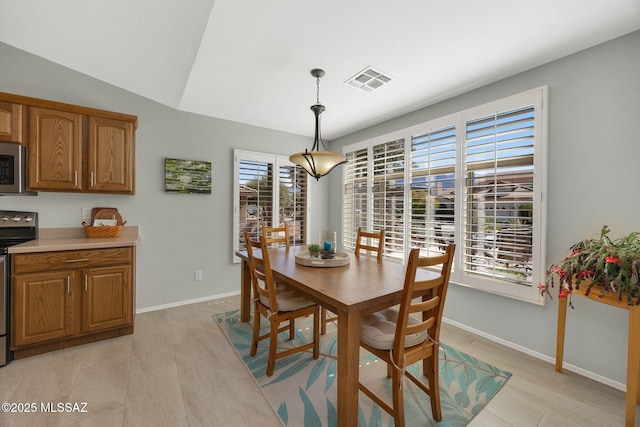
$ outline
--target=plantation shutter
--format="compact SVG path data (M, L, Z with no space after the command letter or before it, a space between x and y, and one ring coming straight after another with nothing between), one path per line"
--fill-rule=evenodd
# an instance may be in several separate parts
M279 224L287 225L292 245L298 245L305 244L307 232L306 228L307 206L307 174L301 166L288 165L279 167L279 213L280 211Z
M343 215L343 244L344 248L354 249L356 240L358 227L367 228L368 212L367 194L368 166L368 150L366 148L345 154L347 161L344 167L343 178L344 185L343 192L343 204L344 208Z
M523 285L531 285L534 187L534 107L530 106L469 120L466 124L465 152L466 156L466 198L467 208L465 221L464 268L466 273L496 278Z
M454 125L432 130L411 137L411 185L410 248L420 247L423 255L433 255L444 252L447 245L455 242L454 224L456 207L455 202L456 131Z
M371 226L373 231L385 230L385 237L384 254L391 257L404 258L404 197L405 143L404 138L372 146L373 164L373 182L372 189Z
M239 219L240 223L239 247L245 250L244 232L248 231L253 239L258 239L260 235L261 224L264 223L271 228L274 216L273 211L274 198L273 195L274 190L273 163L254 160L240 160L239 165L240 199L240 215ZM246 200L246 210L243 209L243 199Z

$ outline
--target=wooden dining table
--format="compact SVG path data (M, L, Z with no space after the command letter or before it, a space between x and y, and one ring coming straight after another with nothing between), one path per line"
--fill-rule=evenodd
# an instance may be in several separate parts
M296 264L294 255L306 249L302 247L292 247L288 250L284 247L269 249L269 257L274 277L277 281L297 290L303 295L337 314L338 319L337 372L337 414L338 426L358 426L358 399L360 332L360 318L365 315L398 304L400 300L403 287L406 268L401 262L385 259L379 262L373 256L349 254L350 260L348 265L336 267L316 267ZM239 250L236 254L242 259L241 282L241 319L244 323L250 320L251 300L251 283L247 252ZM419 269L416 279L421 281L437 274Z

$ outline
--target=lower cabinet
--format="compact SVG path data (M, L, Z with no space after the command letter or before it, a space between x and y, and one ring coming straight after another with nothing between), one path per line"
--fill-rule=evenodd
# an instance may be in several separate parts
M83 272L83 284L81 309L82 313L81 328L83 333L98 331L128 325L133 323L133 312L130 289L131 275L131 269L129 265L89 269Z
M70 291L70 277L72 272L61 271L53 272L37 273L15 276L13 292L13 341L16 346L26 345L69 337L74 334L73 325L74 299L75 294Z
M11 348L15 359L80 344L132 333L134 322L134 303L135 251L134 247L17 254L12 256L11 339Z

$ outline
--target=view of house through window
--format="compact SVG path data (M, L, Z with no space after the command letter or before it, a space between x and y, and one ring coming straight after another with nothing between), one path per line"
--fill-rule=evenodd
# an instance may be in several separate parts
M234 251L245 248L244 232L249 232L252 238L258 239L263 223L270 227L288 227L291 244L296 245L306 243L307 225L307 174L302 168L289 162L288 158L274 155L236 150L234 178L235 189L234 202L234 233L236 237Z
M451 281L504 295L537 303L543 303L536 287L544 273L543 245L546 232L541 195L545 184L546 140L542 106L546 96L546 87L501 100L381 137L347 146L344 151L348 161L343 172L344 217L343 224L344 248L353 248L358 227L376 231L384 228L386 232L384 256L404 260L411 248L420 248L423 255L442 254L448 244L456 243L456 254Z

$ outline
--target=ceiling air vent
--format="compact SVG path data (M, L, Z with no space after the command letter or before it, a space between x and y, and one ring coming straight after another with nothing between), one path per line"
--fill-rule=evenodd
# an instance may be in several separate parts
M367 92L371 92L390 82L391 78L383 73L371 67L368 67L356 74L345 82L353 87L358 88Z

